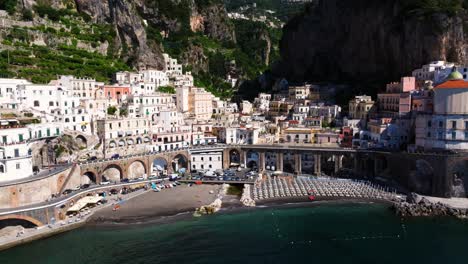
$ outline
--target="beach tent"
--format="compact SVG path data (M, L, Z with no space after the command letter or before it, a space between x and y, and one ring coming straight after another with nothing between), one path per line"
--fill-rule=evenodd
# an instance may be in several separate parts
M86 196L77 201L74 205L67 210L67 213L72 212L77 212L88 205L89 204L95 204L102 200L102 197L98 196Z

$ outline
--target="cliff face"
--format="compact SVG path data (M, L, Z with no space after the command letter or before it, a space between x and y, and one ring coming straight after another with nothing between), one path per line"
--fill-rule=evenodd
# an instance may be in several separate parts
M39 3L48 5L54 8L75 8L80 13L88 14L94 23L111 24L116 34L113 45L115 49L115 54L125 59L129 64L138 68L162 68L163 63L161 43L157 43L154 39L149 38L147 30L148 25L157 27L169 34L184 30L184 23L190 23L191 29L195 32L200 32L212 38L223 41L236 41L233 26L229 23L224 5L220 2L213 1L206 4L198 4L199 0L166 0L161 2L152 0L46 0L39 1L35 0L21 0L19 7L23 9L31 9Z
M345 82L350 81L385 81L398 80L401 76L410 74L412 70L418 68L432 60L446 60L464 64L468 64L468 20L465 13L452 17L442 14L434 14L429 17L423 18L412 17L405 14L399 0L385 0L381 1L365 0L346 1L342 0L322 0L306 9L304 14L290 21L283 30L284 34L280 44L280 49L282 60L275 69L276 74L287 77L294 81L304 81L308 80Z

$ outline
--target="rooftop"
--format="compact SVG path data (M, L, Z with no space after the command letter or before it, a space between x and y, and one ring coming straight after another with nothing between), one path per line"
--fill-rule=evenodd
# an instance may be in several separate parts
M468 81L460 80L461 79L457 79L453 80L450 80L443 83L435 87L435 89L452 89L456 88L461 89L468 89Z

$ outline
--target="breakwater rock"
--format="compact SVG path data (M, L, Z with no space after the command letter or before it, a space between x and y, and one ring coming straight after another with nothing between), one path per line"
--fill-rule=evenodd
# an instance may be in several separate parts
M450 216L459 218L463 219L468 218L468 210L464 209L454 208L439 202L434 203L425 198L424 197L420 198L413 194L408 197L407 201L399 202L395 203L391 208L395 211L398 216L406 217L433 216Z

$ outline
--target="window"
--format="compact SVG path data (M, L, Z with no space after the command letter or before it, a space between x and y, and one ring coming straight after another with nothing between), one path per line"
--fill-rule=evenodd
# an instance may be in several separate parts
M54 106L54 102L53 101L49 101L49 106L53 107Z
M7 143L7 136L2 136L2 143Z
M0 165L0 173L4 173L5 172L4 167L3 165Z
M451 134L452 140L455 140L456 138L456 133L454 130Z
M19 157L19 149L14 149L14 157Z
M20 168L20 163L16 163L16 169L20 169L21 167Z
M193 156L193 162L197 161L196 160L195 156L194 158Z
M443 126L443 122L441 121L439 121L439 128L442 128Z
M465 140L468 140L468 131L465 131L464 136L465 136Z
M465 130L468 130L468 121L465 121Z
M427 123L427 127L430 127L428 128L432 127L432 122L430 119Z
M452 129L456 129L457 127L457 121L452 121Z
M427 134L427 138L431 138L431 132L428 132Z
M39 107L40 105L39 101L35 100L37 101L34 101L33 105L34 103L34 107Z

